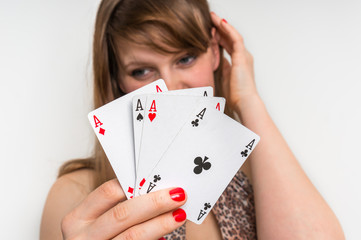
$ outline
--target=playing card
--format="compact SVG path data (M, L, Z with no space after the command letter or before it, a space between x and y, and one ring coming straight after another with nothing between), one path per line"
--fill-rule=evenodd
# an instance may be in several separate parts
M246 159L251 153L259 141L259 137L244 126L222 113L201 103L200 103L190 116L183 127L146 180L147 184L140 190L140 195L153 191L170 187L182 187L186 192L188 197L186 203L182 208L186 211L188 219L197 224L201 224L208 214L222 193Z
M223 113L226 99L217 97L208 97L208 98L193 96L173 96L161 94L153 95L155 94L146 96L145 115L141 140L138 168L136 178L136 196L139 190L145 183L146 178L157 163L182 127L197 104L199 102L208 107L214 109Z
M133 134L132 105L132 99L134 95L146 93L154 93L167 91L167 88L163 80L158 80L149 84L111 102L89 113L88 118L97 136L99 141L102 146L119 181L128 199L133 196L135 181L134 145Z
M143 127L144 116L145 108L145 101L146 95L138 95L133 97L133 122L134 144L135 153L136 175L137 173L138 166L139 160L139 155L141 135ZM213 88L209 86L210 87L204 87L184 89L170 91L164 92L161 94L172 95L196 96L208 96L213 97Z

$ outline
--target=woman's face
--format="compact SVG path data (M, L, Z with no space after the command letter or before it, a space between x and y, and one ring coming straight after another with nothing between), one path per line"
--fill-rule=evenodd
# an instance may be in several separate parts
M120 86L124 93L128 93L160 78L163 78L169 90L173 90L206 86L210 86L214 87L214 79L213 72L218 68L219 62L219 51L218 44L213 38L210 45L210 46L205 53L199 55L195 55L185 52L174 54L162 54L144 46L131 43L123 44L119 54L124 67L124 71L121 77Z

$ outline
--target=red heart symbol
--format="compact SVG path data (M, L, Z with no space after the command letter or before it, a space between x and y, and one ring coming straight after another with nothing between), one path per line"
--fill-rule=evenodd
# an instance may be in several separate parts
M156 116L156 113L149 113L148 116L151 122L153 121Z

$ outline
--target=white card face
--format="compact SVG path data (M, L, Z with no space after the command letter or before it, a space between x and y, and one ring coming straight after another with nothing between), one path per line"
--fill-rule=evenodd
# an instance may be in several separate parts
M111 102L89 113L88 118L93 129L106 154L115 173L128 199L133 197L134 192L135 178L134 146L133 133L132 102L132 96L147 93L154 93L167 91L167 88L163 80L158 80L149 84Z
M133 115L133 125L134 145L135 157L136 175L137 175L139 160L139 152L141 137L142 132L143 128L144 117L145 109L146 95L138 95L133 97L132 109Z
M169 95L173 95L192 96L198 96L213 97L213 88L209 86L207 87L203 87L193 88L174 90L165 92L162 94Z
M136 179L136 196L140 188L146 183L146 179L151 171L155 166L183 126L193 111L198 102L202 102L206 106L223 112L225 104L225 98L209 97L208 98L192 96L173 96L162 94L157 95L148 95L146 99L145 115L141 140L140 153Z
M224 114L203 104L199 104L190 116L185 124L147 179L147 184L141 189L140 194L146 194L146 193L170 187L182 187L186 192L188 197L186 203L182 208L186 211L188 219L197 224L201 224L208 214L220 196L246 159L255 147L259 140L258 136L242 125Z
M133 106L132 110L133 114L133 125L135 153L136 175L137 175L139 160L139 156L141 136L143 128L144 115L145 109L145 101L146 95L138 95L133 97ZM213 97L213 88L209 86L210 87L204 87L185 89L176 90L164 92L161 94L170 95L194 96L208 96Z

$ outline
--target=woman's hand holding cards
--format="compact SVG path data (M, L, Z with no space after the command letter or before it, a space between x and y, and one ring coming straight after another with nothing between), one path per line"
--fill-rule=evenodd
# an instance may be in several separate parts
M113 179L105 183L89 194L81 204L64 217L62 224L62 231L64 239L157 239L174 230L182 225L186 218L185 212L180 208L186 201L186 195L183 189L179 188L161 190L129 200L127 200L123 191L117 180Z
M218 42L227 52L231 56L231 64L224 57L223 62L223 76L222 89L225 96L230 107L235 110L241 102L247 99L251 96L258 96L258 95L254 78L253 57L252 56L245 47L243 38L234 27L218 16L213 12L211 12L212 21L216 28L215 38Z

